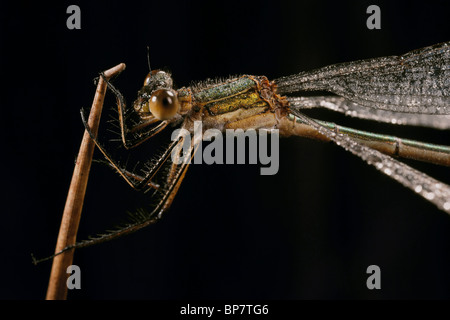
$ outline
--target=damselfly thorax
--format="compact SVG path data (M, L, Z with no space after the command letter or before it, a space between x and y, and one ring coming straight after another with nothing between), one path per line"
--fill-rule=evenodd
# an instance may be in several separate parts
M264 76L257 76L245 75L224 80L208 81L199 83L190 87L182 88L175 91L170 86L171 82L170 75L163 71L151 71L144 82L144 87L139 93L139 98L134 102L135 109L143 119L157 119L168 123L180 121L182 117L185 121L183 128L194 134L194 121L202 121L204 131L212 128L221 130L242 128L249 129L270 129L279 128L289 113L288 100L277 93L276 84L270 81ZM152 86L156 87L156 94L148 97L147 93ZM160 85L152 85L152 81L157 81Z

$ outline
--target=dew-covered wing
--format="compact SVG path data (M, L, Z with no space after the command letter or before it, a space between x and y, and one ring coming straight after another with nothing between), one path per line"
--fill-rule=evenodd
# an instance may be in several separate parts
M403 163L398 161L393 158L378 151L361 144L345 134L338 134L327 128L293 108L291 112L302 121L318 131L340 146L358 156L366 162L385 174L396 180L408 188L412 190L434 204L440 209L450 213L450 186L447 185Z
M412 51L401 56L394 56L371 59L338 64L277 79L278 91L282 94L300 91L313 91L322 90L332 92L360 105L373 108L398 112L430 114L450 114L450 41L432 46Z
M450 115L423 114L396 112L387 110L376 109L362 106L345 98L337 96L316 96L312 97L287 97L291 107L299 109L324 108L342 113L348 116L399 125L406 125L426 127L443 130L450 129Z

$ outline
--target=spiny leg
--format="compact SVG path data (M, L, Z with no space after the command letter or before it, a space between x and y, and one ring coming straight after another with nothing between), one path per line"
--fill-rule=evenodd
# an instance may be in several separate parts
M138 116L134 110L128 110L123 97L121 93L101 74L109 89L113 92L116 97L121 135L123 143L126 149L134 148L161 131L168 125L168 121L163 121L151 128L147 128L161 120L159 120L151 116L145 119ZM136 117L135 123L129 128L126 122L130 121L132 116Z
M121 168L120 167L121 172L129 178L130 178L139 182L143 181L146 177L141 175L137 174L134 172ZM107 166L112 169L116 172L118 171L116 167L109 161L103 160L93 159L93 162L101 164ZM150 188L158 189L159 185L151 181L148 181L147 186L152 187Z
M199 142L202 140L193 140L189 149L189 154L181 156L182 146L183 142L180 142L175 148L172 154L172 164L167 179L169 183L173 183L174 185L173 191L168 198L164 205L164 209L161 214L169 209L177 193L188 167L194 156L199 146ZM183 163L186 167L183 173L178 177L177 170L177 164L179 161ZM184 141L182 134L178 138L179 140ZM179 160L183 158L182 162Z
M137 190L142 190L146 185L151 186L156 189L158 186L150 181L151 179L165 161L172 148L177 144L174 141L169 147L165 154L160 157L157 162L158 166L151 166L152 169L146 173L145 177L142 177L121 167L110 155L106 150L92 134L90 129L86 121L83 111L81 112L82 121L87 131L99 149L103 154L110 164L122 177L131 187ZM145 129L145 127L158 121L150 118L143 122L142 122L131 129L134 138L132 143L127 140L125 133L129 131L125 124L125 105L123 97L119 91L105 78L103 74L100 74L110 90L115 94L117 101L119 118L119 122L123 143L126 148L134 147L140 144L155 134L164 129L168 122L161 122L159 125L152 129L141 133L133 133L136 131ZM140 138L136 138L137 134Z
M177 168L176 173L165 189L161 198L151 212L147 212L144 210L139 210L134 214L129 216L132 221L115 230L111 230L104 234L101 234L95 237L75 243L74 245L68 246L59 252L42 259L37 259L33 257L33 263L35 264L52 259L54 257L68 250L81 248L109 241L121 236L135 232L152 224L156 223L169 208L179 188L189 166L189 161L185 161L179 165L175 165ZM191 159L196 148L196 147L193 143L190 148ZM183 143L183 138L176 141L179 145ZM173 169L174 164L172 164Z
M113 159L92 133L86 121L83 111L81 112L82 121L85 127L91 138L102 153L109 162L112 167L114 167L117 171L130 186L135 189L140 191L144 188L149 185L154 186L150 181L160 169L166 161L173 150L179 141L177 140L172 142L164 153L151 168L142 179L138 179L137 182L130 177L138 176L120 167L118 163Z

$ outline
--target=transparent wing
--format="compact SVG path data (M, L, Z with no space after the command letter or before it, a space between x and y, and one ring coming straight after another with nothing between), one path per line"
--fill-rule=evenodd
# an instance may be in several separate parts
M278 92L282 94L300 91L315 91L320 90L329 91L346 98L362 106L397 112L431 114L450 114L450 41L410 52L402 56L392 56L338 64L274 80L278 87Z
M314 97L288 97L287 99L292 107L299 109L320 108L324 108L343 113L346 115L358 118L401 125L407 125L427 127L431 128L444 130L450 128L450 115L420 114L396 112L365 107L351 101L345 98L336 96L316 96Z
M337 134L331 130L319 124L319 123L303 114L297 109L292 108L291 112L302 121L330 139L338 145L358 156L371 165L372 165L380 171L401 183L406 187L421 195L422 197L436 205L440 209L445 211L450 214L450 186L447 185L427 175L376 150L370 148L358 142L344 134Z

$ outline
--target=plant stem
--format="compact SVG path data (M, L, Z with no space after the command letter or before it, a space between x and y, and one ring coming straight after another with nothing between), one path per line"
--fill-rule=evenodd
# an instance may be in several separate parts
M82 210L87 183L95 145L93 141L86 130L85 130L77 158L63 214L56 246L55 253L76 242L76 237ZM54 257L46 297L47 300L65 300L67 297L67 286L66 282L69 275L66 270L72 263L73 260L74 248ZM88 121L89 127L94 135L97 135L107 84L100 76ZM107 79L121 72L125 69L125 64L122 63L104 72L105 79Z

